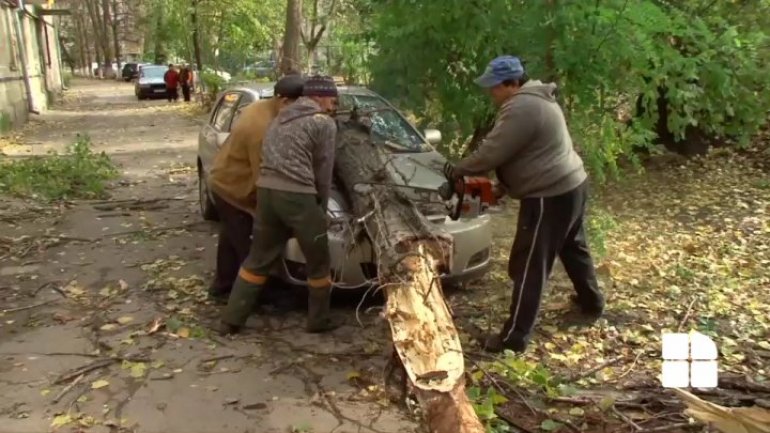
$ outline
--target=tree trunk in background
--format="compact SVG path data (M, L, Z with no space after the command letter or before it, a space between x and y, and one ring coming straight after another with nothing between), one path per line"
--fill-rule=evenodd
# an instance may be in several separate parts
M110 45L110 35L108 27L110 18L109 11L109 0L101 0L101 7L98 1L96 2L95 7L101 26L102 41L102 45L104 53L104 60L105 76L111 77L113 71L112 67L113 59L113 54Z
M391 156L372 141L370 128L351 114L351 120L341 122L337 138L337 148L335 158L335 170L352 207L356 222L347 234L354 239L364 236L370 240L377 264L378 280L387 297L385 316L390 325L392 342L402 366L420 404L429 431L433 433L483 433L485 430L465 392L464 360L460 340L444 297L438 272L452 261L453 237L429 222L412 201L391 185L397 184L394 174L388 168L394 165L388 161Z
M558 25L555 18L558 11L558 4L557 0L546 0L548 14L552 17L546 31L546 51L544 65L545 63L545 77L548 82L555 82L557 77L554 53L556 41L558 33Z
M281 73L285 74L292 71L301 71L300 47L302 31L301 29L302 21L302 0L287 0L287 10L285 32L283 41L282 54L280 69Z
M103 79L104 75L104 65L102 61L103 55L105 53L102 42L104 37L101 32L101 25L98 18L98 11L94 6L99 4L93 2L96 0L84 0L87 8L90 19L92 24L94 49L96 62L98 66L98 76Z
M199 37L198 20L198 0L193 0L192 2L191 15L190 15L192 30L192 39L194 55L197 68L200 74L201 70L202 72L203 64L201 54L201 50Z
M165 47L161 35L164 35L164 23L163 16L165 12L161 3L155 10L156 18L155 27L155 34L154 41L155 39L154 54L154 64L162 64L166 63Z
M116 74L120 75L122 66L121 63L121 55L119 35L118 29L119 21L119 15L118 0L112 0L111 5L112 13L110 16L110 22L112 31L114 52L115 56L115 60L117 68ZM105 8L107 5L107 0L105 0Z
M81 73L84 71L89 71L89 76L91 73L90 52L87 56L86 52L88 51L87 40L83 33L82 17L76 10L75 12L73 22L75 28L76 38L80 58L81 68Z

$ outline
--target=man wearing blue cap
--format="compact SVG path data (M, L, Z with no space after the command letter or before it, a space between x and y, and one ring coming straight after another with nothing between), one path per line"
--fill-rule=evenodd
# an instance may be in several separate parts
M581 159L574 149L563 113L555 98L556 84L528 79L520 60L513 56L501 56L491 61L476 83L488 91L499 111L493 128L480 145L477 151L454 166L446 164L447 177L484 174L494 169L505 193L520 201L516 235L509 258L508 273L513 282L513 293L509 316L500 333L486 338L485 349L494 353L507 349L519 352L524 351L530 339L539 308L543 289L558 254L577 293L573 299L584 316L593 321L601 316L604 306L604 298L598 286L592 259L586 240L584 225L584 216L588 191L587 176Z

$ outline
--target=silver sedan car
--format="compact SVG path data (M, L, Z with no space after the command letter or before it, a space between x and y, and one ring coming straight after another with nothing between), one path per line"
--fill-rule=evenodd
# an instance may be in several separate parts
M339 109L344 110L356 107L371 114L373 139L381 143L392 155L393 164L389 164L399 188L412 199L430 222L440 226L454 238L453 262L442 276L442 283L455 286L481 277L488 271L490 264L491 229L490 216L477 209L465 213L456 221L449 218L449 210L436 191L445 180L441 170L446 159L431 146L441 141L441 133L436 130L427 130L422 134L408 122L404 116L384 98L366 88L340 86L339 91ZM213 164L213 159L229 134L231 126L243 108L257 100L272 97L274 83L256 83L227 89L221 93L200 132L197 165L198 171L200 208L203 218L210 220L217 219L207 182L207 176ZM377 279L372 248L368 241L354 242L349 234L347 225L349 205L341 192L333 189L327 210L333 222L329 230L333 275L336 288L357 289L373 286ZM306 285L305 259L295 239L291 239L286 246L282 266L275 270L277 276L293 284Z

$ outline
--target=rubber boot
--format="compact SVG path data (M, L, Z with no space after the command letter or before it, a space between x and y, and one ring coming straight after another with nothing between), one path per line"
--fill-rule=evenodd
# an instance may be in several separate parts
M331 331L341 326L340 322L332 318L330 313L331 291L331 286L318 288L308 287L308 314L306 330L311 333L319 333Z
M237 333L243 327L256 304L264 286L251 283L238 276L234 284L227 303L222 315L220 333L228 334Z

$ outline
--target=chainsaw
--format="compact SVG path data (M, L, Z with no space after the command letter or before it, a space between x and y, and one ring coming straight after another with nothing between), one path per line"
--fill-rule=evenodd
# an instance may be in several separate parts
M451 202L455 196L454 204L449 216L452 220L456 221L463 215L477 215L488 210L490 206L494 206L498 203L493 190L492 182L488 178L479 176L462 176L455 179L447 178L447 181L439 187L438 192L441 198L446 202Z

